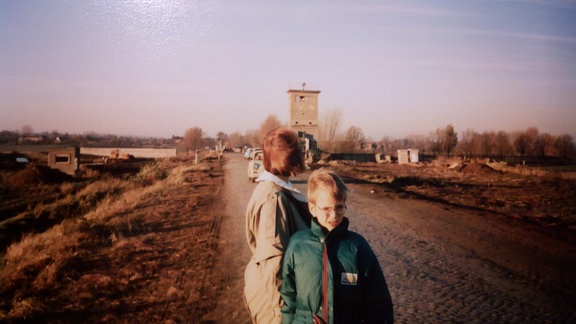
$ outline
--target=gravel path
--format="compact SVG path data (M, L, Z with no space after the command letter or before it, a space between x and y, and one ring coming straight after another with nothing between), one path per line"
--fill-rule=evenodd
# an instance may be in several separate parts
M247 171L247 161L239 154L226 154L227 161L224 167L225 171L224 199L222 207L223 217L221 225L220 244L222 253L218 268L223 272L223 291L217 307L217 314L215 315L216 323L252 323L243 303L244 269L251 256L245 236L245 213L247 204L255 185L248 182Z
M351 220L351 229L365 236L376 252L386 276L395 307L395 318L398 323L427 323L450 322L472 323L495 322L518 323L558 323L576 321L576 246L555 238L540 228L494 215L447 207L440 204L410 199L402 199L378 188L350 182L353 192L349 199L347 215ZM226 173L220 243L222 257L217 263L224 274L223 281L224 289L214 317L218 323L250 323L242 300L243 272L250 255L244 234L244 218L245 208L254 186L247 181L246 162L239 154L227 154ZM307 173L294 180L298 188L305 191Z

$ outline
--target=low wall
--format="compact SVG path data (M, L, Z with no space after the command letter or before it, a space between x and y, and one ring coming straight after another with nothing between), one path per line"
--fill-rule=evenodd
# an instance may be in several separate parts
M102 148L84 147L80 147L80 154L99 156L109 156L112 151L117 151L121 154L128 154L133 156L136 158L159 158L176 157L176 148L163 149L157 148L122 148L118 147Z
M329 157L329 160L342 160L346 161L367 162L376 162L376 154L372 153L331 153Z

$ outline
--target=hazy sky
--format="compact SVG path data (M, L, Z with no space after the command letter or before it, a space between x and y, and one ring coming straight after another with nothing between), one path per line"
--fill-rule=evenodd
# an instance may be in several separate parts
M307 89L320 90L319 103L320 114L327 110L339 109L343 116L343 129L356 125L375 141L387 136L394 138L427 133L452 123L458 132L468 129L479 131L517 130L535 126L543 133L576 135L576 1L532 0L362 1L306 0L277 1L119 0L0 0L0 130L19 130L26 124L38 132L47 131L169 137L183 134L187 128L201 127L208 136L258 128L267 116L274 114L283 122L288 122L288 89L299 89L304 81Z

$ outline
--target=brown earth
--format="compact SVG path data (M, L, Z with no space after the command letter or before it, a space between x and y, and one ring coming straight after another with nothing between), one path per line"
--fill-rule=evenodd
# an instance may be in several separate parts
M10 175L2 177L12 186L31 190L21 183L33 184L36 192L50 192L50 206L66 197L100 197L83 213L36 235L29 234L6 250L0 269L0 321L98 322L249 323L242 304L243 268L249 257L243 233L245 205L254 185L247 182L246 163L238 154L226 154L224 161L214 160L195 166L188 160L161 161L155 168L166 174L145 177L141 174L96 187L98 181L72 188L61 183L51 184L24 172L19 180ZM350 204L353 229L365 234L381 261L393 296L398 322L485 322L564 322L573 320L576 262L571 260L576 250L575 181L571 174L528 169L507 169L481 161L456 165L454 161L439 161L430 164L413 166L377 164L334 163L330 166L343 175L354 191ZM304 191L306 173L293 181ZM0 227L15 223L3 217ZM3 187L3 201L8 201L8 189ZM541 261L527 262L531 254Z
M479 160L462 162L458 160L437 160L431 163L399 165L395 164L351 163L336 163L337 167L342 174L366 183L379 184L381 188L389 189L401 195L432 201L447 205L482 211L487 211L547 227L554 227L561 230L568 228L576 230L576 171L565 172L520 166L511 167L501 163L492 162L488 160Z

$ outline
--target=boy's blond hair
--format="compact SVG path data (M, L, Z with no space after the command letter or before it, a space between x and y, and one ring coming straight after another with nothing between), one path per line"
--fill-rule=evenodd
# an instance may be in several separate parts
M324 189L329 191L336 200L345 202L347 198L347 194L350 190L349 189L344 182L335 172L325 169L320 169L313 171L308 180L308 189L307 194L309 203L316 204L316 199L317 193L319 189Z

